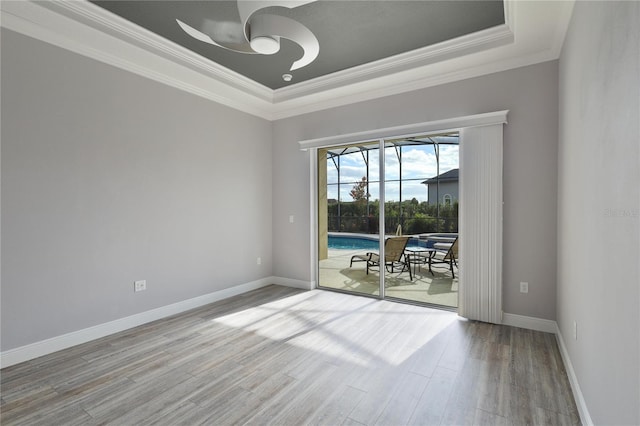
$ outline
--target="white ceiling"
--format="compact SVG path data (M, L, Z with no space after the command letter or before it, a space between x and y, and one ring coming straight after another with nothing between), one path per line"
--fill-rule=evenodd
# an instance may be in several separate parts
M559 57L573 7L573 1L505 1L505 24L415 50L273 90L99 7L85 0L51 2L5 1L1 3L1 23L4 27L147 77L211 100L271 120L278 119L351 103L409 91L555 59Z

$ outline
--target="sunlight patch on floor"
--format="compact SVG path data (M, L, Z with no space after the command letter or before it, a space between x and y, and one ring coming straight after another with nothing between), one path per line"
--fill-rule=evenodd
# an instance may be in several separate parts
M337 365L345 362L364 367L383 364L393 366L403 363L438 334L459 319L455 313L361 297L350 298L348 305L344 305L345 295L314 290L213 319L215 323L235 328L275 341L285 341L290 344L334 359ZM381 343L377 337L382 332L393 337ZM317 308L319 298L325 306L321 309ZM386 321L393 316L394 322ZM288 318L284 324L281 318Z

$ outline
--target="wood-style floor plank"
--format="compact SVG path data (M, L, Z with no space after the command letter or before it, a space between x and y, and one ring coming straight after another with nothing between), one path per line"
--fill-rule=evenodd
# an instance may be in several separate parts
M438 368L433 373L415 408L411 414L411 417L407 423L409 425L440 425L446 408L455 384L457 373L452 370L444 368Z
M131 425L265 424L284 425L431 425L502 424L579 425L579 418L554 335L464 320L450 312L318 290L306 291L276 286L269 286L1 370L0 421L3 425L91 425L96 424Z

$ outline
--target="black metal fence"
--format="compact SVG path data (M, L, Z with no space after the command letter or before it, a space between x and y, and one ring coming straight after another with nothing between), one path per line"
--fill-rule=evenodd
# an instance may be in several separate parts
M385 230L384 234L392 234L396 232L398 225L402 226L403 234L415 234L445 232L458 232L458 216L452 216L442 217L438 218L422 215L418 215L411 217L385 217ZM379 234L379 220L377 216L342 216L328 215L328 232L345 232Z

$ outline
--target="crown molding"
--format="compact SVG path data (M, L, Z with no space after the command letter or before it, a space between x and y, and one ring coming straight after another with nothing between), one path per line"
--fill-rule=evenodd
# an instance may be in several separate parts
M405 73L384 77L374 81L366 81L358 85L354 85L307 96L280 103L274 105L273 119L277 120L342 106L410 92L508 70L532 65L557 59L553 51L547 50L534 54L501 61L491 62L467 68L463 68L451 71L437 72L433 73L426 67L410 70Z
M327 109L404 93L518 68L558 59L573 9L574 1L551 2L519 1L506 0L505 5L505 21L516 36L512 44L454 58L359 82L332 89L327 89L274 104L274 119L281 119Z
M333 89L379 77L419 67L500 46L513 42L514 35L508 24L498 26L415 50L399 54L370 63L361 65L286 87L274 90L274 104L325 90Z
M6 28L213 101L268 120L275 120L329 108L411 91L558 58L571 15L573 2L522 2L515 0L505 0L505 24L465 36L300 83L274 91L85 0L51 0L46 2L23 0L0 2L2 26Z
M248 92L263 100L272 101L273 95L273 90L210 60L174 42L156 34L111 12L85 0L50 0L45 2L37 3L55 12L60 13L86 25L113 35L125 41L154 52L174 61L193 68L234 87Z
M25 0L21 1L0 1L1 22L2 27L128 71L181 90L253 115L269 120L273 119L272 102L269 98L271 90L266 88L260 96L238 87L245 83L238 78L235 85L218 77L214 78L203 68L198 69L194 65L198 56L186 50L185 59L189 55L193 61L189 64L179 61L146 47L141 47L135 42L122 36L123 32L113 26L107 31L94 21L89 25L71 10L91 10L99 7L84 0L37 2ZM165 45L165 53L171 51L170 42L152 33L140 34L160 42L158 46ZM95 19L98 15L107 20L111 18L98 11L96 15L84 14ZM212 69L224 68L210 62L206 65ZM125 28L135 24L116 22ZM79 9L69 8L81 5ZM205 64L202 58L201 66Z
M505 24L390 57L292 85L275 91L181 46L92 3L85 0L52 0L38 4L98 30L107 32L121 39L201 72L224 83L264 100L276 103L331 89L406 70L511 43L515 40L511 27L512 14L506 12L510 10L505 6Z

